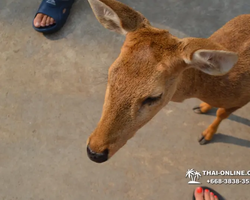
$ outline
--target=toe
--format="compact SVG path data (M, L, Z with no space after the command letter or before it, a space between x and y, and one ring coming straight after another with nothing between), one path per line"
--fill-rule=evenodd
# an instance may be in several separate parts
M49 26L50 24L50 19L52 18L48 17L47 16L46 22L46 26Z
M217 196L215 195L214 194L214 199L217 200L219 200Z
M43 28L46 24L46 21L48 16L47 15L43 15L42 22L41 20L41 25Z
M40 13L38 13L35 18L33 24L34 22L34 26L36 27L40 27L41 26L41 22L43 18L44 15Z
M197 187L199 188L196 188L195 193L195 199L198 200L203 200L203 189L201 187Z
M214 195L211 191L210 194L210 200L215 200Z
M207 189L205 189L204 195L204 199L207 200L211 200L210 197L210 191Z
M50 25L53 25L54 23L54 19L52 18L50 18Z

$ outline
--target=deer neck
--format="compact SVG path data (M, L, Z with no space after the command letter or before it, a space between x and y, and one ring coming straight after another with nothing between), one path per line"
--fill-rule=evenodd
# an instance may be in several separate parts
M204 84L204 79L206 82L208 77L203 77L207 75L198 70L191 68L186 70L180 75L176 90L171 100L171 101L176 102L182 102L187 99L192 98L199 98L200 96L203 91L202 89Z

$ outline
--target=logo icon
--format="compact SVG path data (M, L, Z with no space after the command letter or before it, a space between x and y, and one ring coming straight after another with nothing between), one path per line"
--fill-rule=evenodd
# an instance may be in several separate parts
M186 178L188 178L192 180L187 183L190 184L200 184L202 183L195 180L197 180L201 177L201 173L197 171L196 171L193 169L188 169L186 173Z
M56 5L55 1L53 0L48 0L45 2L53 5Z

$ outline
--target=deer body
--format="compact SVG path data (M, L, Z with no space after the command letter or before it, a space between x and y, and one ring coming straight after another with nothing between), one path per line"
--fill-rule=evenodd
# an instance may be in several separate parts
M109 69L107 89L101 118L97 126L88 139L87 144L87 152L90 159L98 163L104 162L114 155L138 130L155 116L169 101L180 102L190 98L197 98L203 101L199 106L194 108L195 113L205 113L213 107L219 108L215 120L202 134L199 140L200 144L207 144L216 132L222 120L226 119L231 113L245 105L250 101L250 15L241 15L231 20L209 38L186 38L180 39L172 35L166 30L162 30L151 26L149 21L140 13L125 5L115 0L88 0L97 19L106 28L127 36L118 57Z
M224 108L242 107L250 101L250 24L249 26L250 18L250 14L242 15L235 18L230 21L212 35L211 35L209 39L219 44L227 49L238 53L239 58L237 63L230 72L222 76L211 76L199 70L191 68L184 71L178 89L173 97L172 101L177 102L181 102L189 98L197 98L207 103L213 107Z

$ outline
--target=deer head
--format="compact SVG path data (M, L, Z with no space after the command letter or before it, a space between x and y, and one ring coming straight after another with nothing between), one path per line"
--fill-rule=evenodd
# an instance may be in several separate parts
M222 75L228 72L233 66L237 60L237 55L212 42L208 39L190 38L180 39L172 35L166 30L162 30L152 27L149 22L143 15L129 7L115 0L88 0L93 11L98 21L106 28L126 36L126 38L118 57L109 69L107 86L104 104L101 118L97 126L88 139L87 144L87 152L90 159L99 163L106 161L112 156L144 125L158 113L171 99L175 93L179 84L183 81L182 72L190 68L195 68L211 75Z

